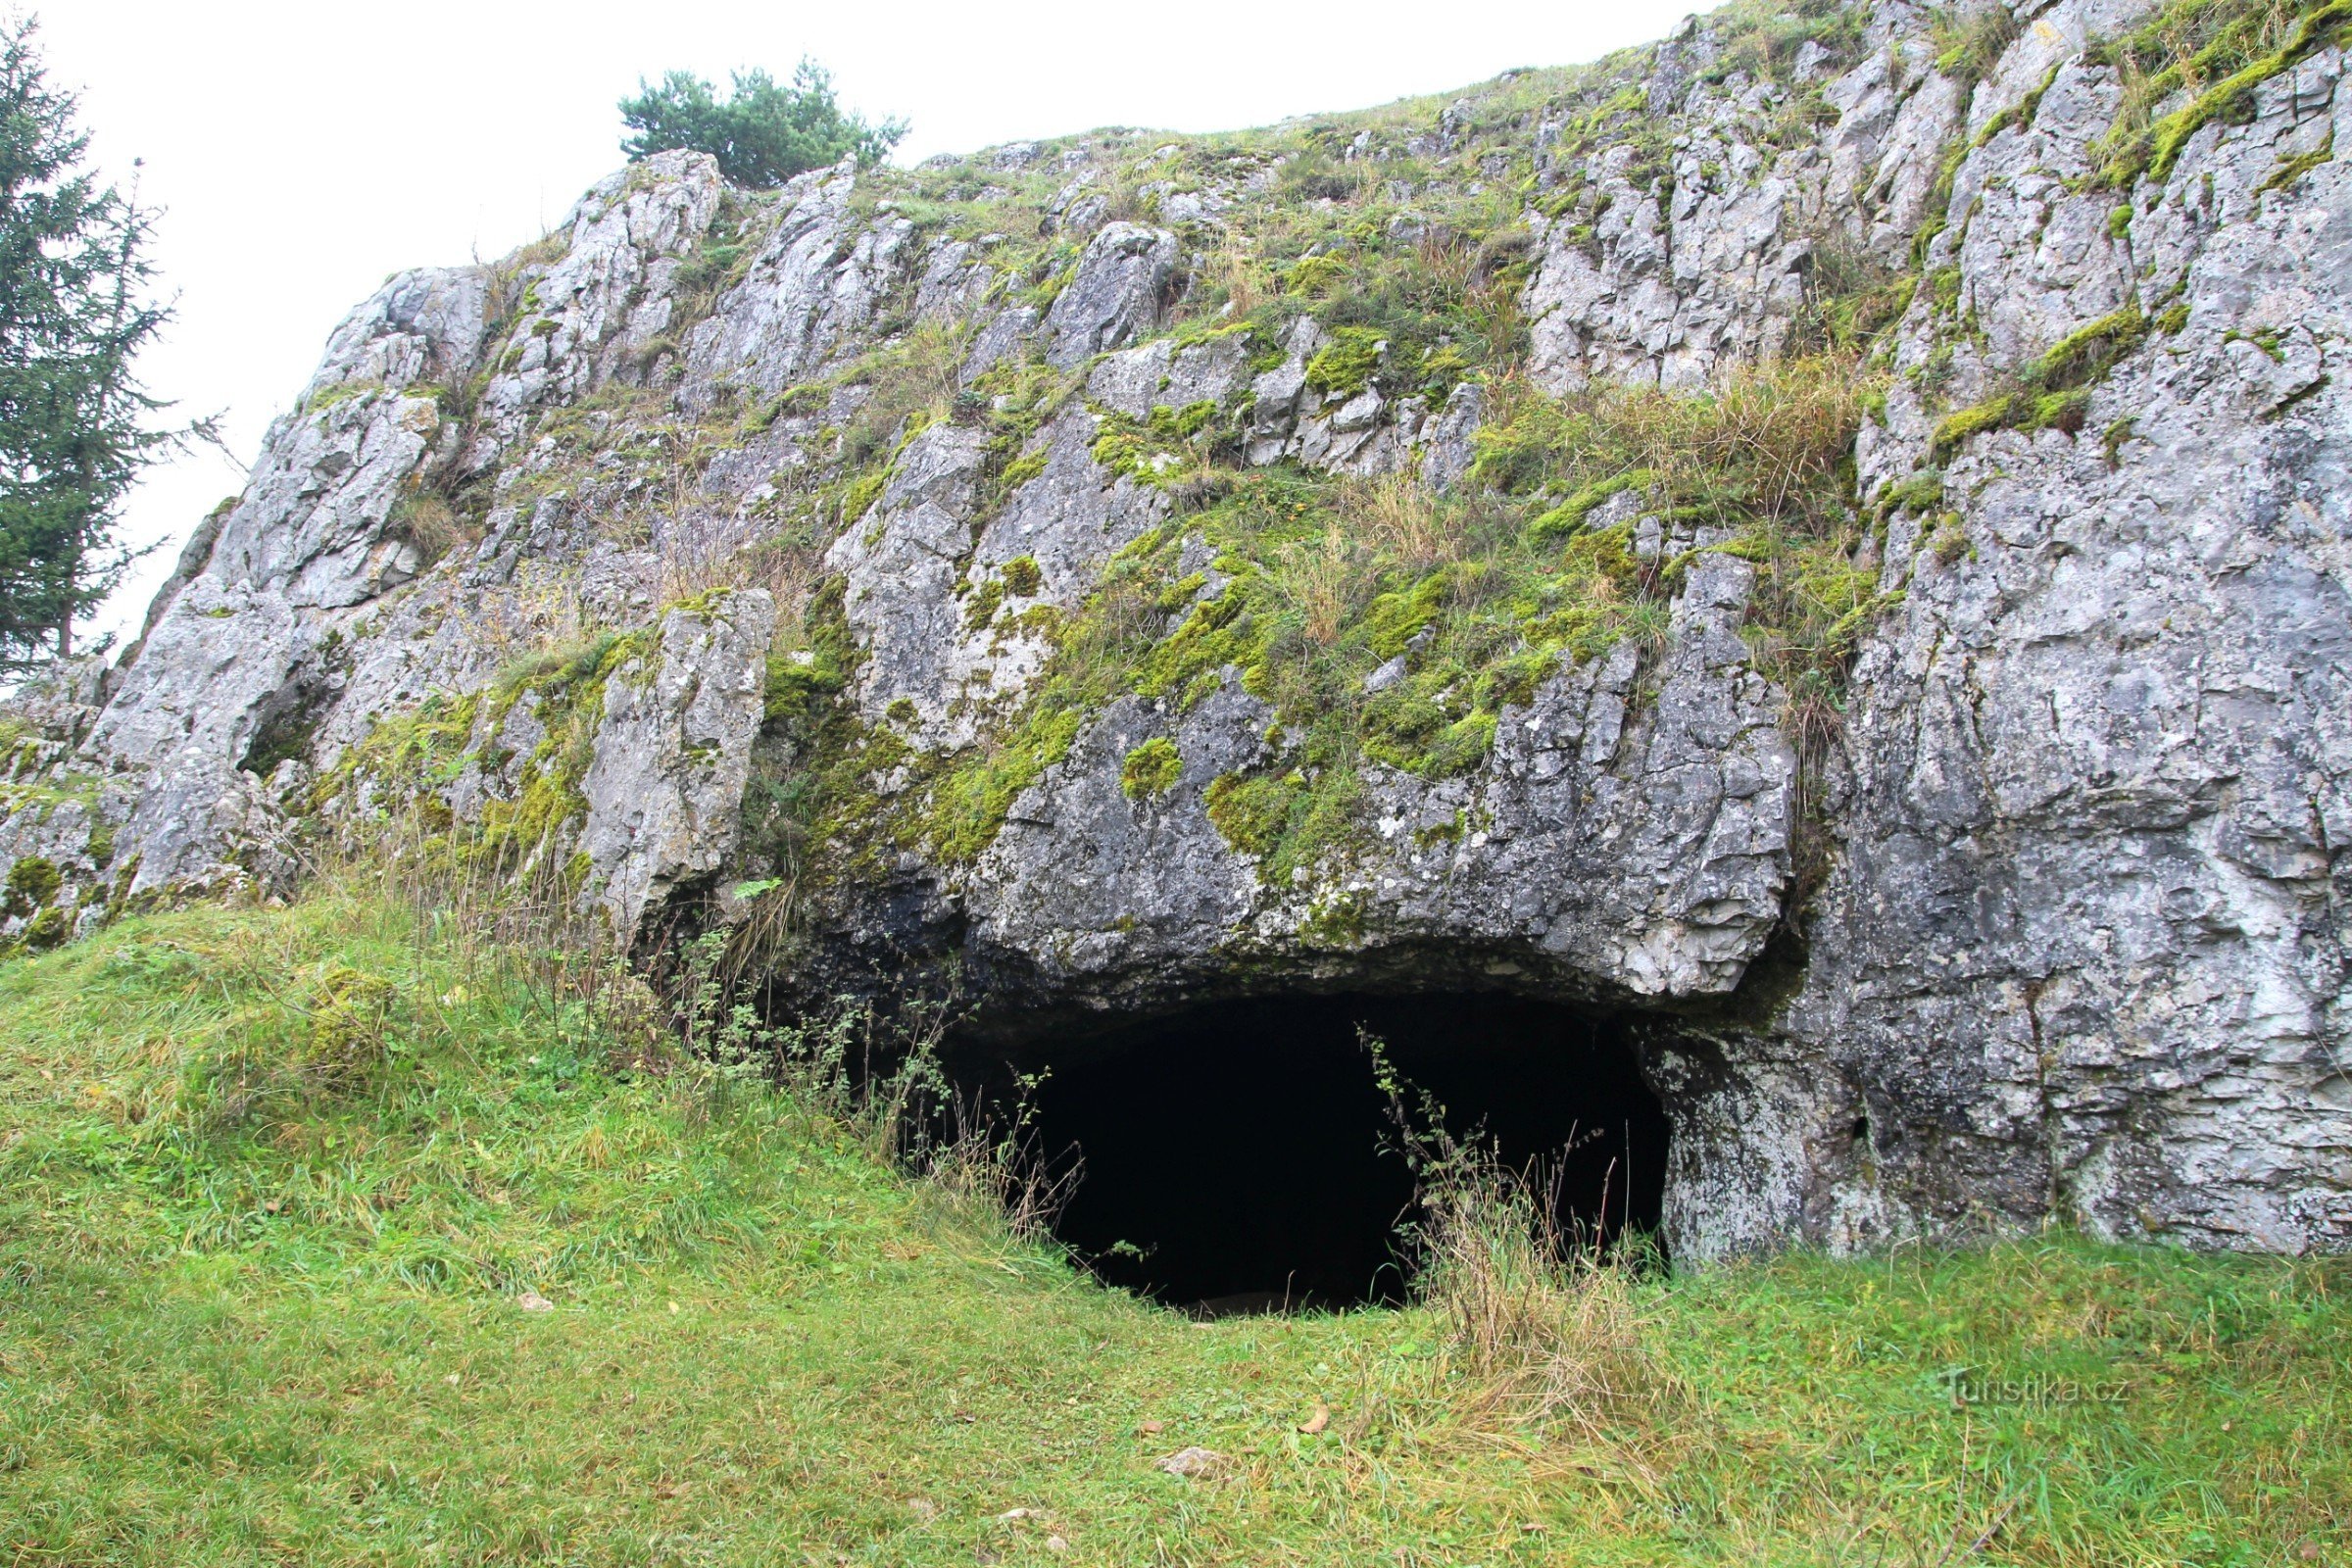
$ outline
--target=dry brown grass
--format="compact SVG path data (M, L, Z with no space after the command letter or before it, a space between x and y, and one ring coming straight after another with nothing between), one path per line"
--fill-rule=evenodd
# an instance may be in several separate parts
M918 1163L923 1179L919 1194L937 1216L964 1234L1028 1246L1054 1246L1053 1227L1084 1173L1078 1163L1051 1172L1016 1125L1008 1129L977 1116L959 1121L956 1134L933 1145Z
M1865 388L1846 360L1826 356L1779 363L1767 368L1741 367L1704 400L1654 391L1624 391L1613 398L1605 416L1623 441L1641 454L1642 465L1661 472L1671 505L1707 488L1719 474L1740 475L1748 488L1747 503L1764 516L1780 518L1799 510L1807 500L1834 489L1832 482L1850 450Z
M1448 1372L1459 1379L1461 1415L1470 1426L1503 1424L1566 1433L1595 1443L1650 1425L1682 1404L1685 1391L1644 1345L1644 1321L1631 1265L1571 1234L1535 1181L1480 1158L1456 1165L1424 1196L1419 1291L1446 1326Z
M767 554L759 549L764 532L763 522L705 503L691 504L655 520L651 543L659 562L661 602L667 603L693 598L713 589L749 586L754 556Z
M1465 243L1457 232L1443 226L1433 226L1425 231L1415 247L1420 266L1424 268L1438 290L1466 295L1475 281L1476 248Z
M417 554L419 570L427 568L461 546L469 546L478 541L478 535L464 524L446 498L436 490L420 488L402 498L398 506L398 520Z
M1498 377L1490 391L1489 436L1482 438L1482 476L1515 490L1539 472L1568 491L1637 470L1650 471L1667 507L1719 505L1743 516L1790 520L1806 514L1826 497L1845 494L1838 478L1873 385L1851 354L1828 354L1740 367L1701 395L1603 384L1567 398L1552 401L1521 375Z
M1246 318L1268 298L1260 265L1245 248L1229 244L1206 259L1201 266L1200 276L1203 297L1222 299L1220 314L1230 318Z
M858 469L887 453L901 434L914 424L947 418L959 389L958 374L967 343L960 330L935 322L923 322L869 356L863 363L868 394L842 429L840 454L842 472Z
M1347 481L1341 508L1356 533L1372 551L1418 573L1462 559L1466 545L1461 510L1432 492L1415 471L1405 470L1377 478Z
M467 623L469 634L501 664L558 648L575 646L587 636L587 619L580 598L577 570L540 561L523 561L507 586L478 595L472 603Z
M1363 546L1333 520L1319 539L1294 542L1281 548L1273 574L1286 601L1299 614L1305 636L1318 646L1330 646L1368 601L1373 584L1370 564Z
M1647 1254L1631 1239L1608 1245L1601 1234L1563 1217L1556 1178L1540 1164L1516 1169L1502 1164L1490 1141L1453 1135L1442 1104L1396 1073L1376 1037L1362 1036L1388 1105L1391 1148L1416 1172L1418 1217L1408 1226L1415 1295L1442 1325L1445 1346L1432 1370L1435 1387L1446 1391L1446 1417L1429 1429L1497 1439L1534 1452L1555 1444L1608 1455L1610 1464L1646 1484L1656 1479L1652 1459L1677 1433L1691 1402L1689 1391L1650 1345L1655 1295L1646 1307L1638 1273Z

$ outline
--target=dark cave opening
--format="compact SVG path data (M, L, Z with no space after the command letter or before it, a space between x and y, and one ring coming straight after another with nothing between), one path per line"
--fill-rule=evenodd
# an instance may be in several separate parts
M1655 1233L1663 1196L1669 1122L1641 1073L1628 1020L1488 993L1393 997L1350 994L1222 1002L1072 1039L1056 1032L1012 1053L966 1043L949 1056L958 1081L973 1088L982 1072L1048 1065L1031 1098L1031 1152L1053 1171L1079 1170L1054 1232L1105 1281L1174 1304L1215 1313L1280 1307L1335 1308L1402 1299L1407 1288L1398 1228L1413 1216L1414 1177L1396 1146L1389 1106L1358 1030L1377 1036L1403 1080L1436 1100L1457 1138L1480 1130L1514 1170L1541 1161L1562 1217L1609 1242L1630 1229Z

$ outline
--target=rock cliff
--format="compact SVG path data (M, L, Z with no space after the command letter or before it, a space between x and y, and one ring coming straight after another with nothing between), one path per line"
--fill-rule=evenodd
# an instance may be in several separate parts
M741 192L698 153L663 153L607 178L543 241L497 265L401 274L351 316L240 496L197 530L134 649L32 683L10 710L7 932L41 947L147 900L288 885L315 845L399 830L561 891L640 946L725 926L778 999L954 983L994 1031L1298 988L1503 988L1628 1014L1674 1125L1667 1240L1685 1257L1798 1240L1840 1248L2072 1219L2101 1234L2294 1250L2352 1244L2352 216L2344 4L2026 0L1949 11L1735 6L1593 67L1518 73L1457 97L1209 138L1109 132Z

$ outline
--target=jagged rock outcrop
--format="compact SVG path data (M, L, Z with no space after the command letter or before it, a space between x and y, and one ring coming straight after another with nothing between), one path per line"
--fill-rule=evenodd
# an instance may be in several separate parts
M1487 768L1432 786L1397 768L1373 767L1362 780L1372 834L1343 874L1313 879L1311 894L1257 884L1248 858L1223 840L1202 800L1213 781L1281 760L1276 712L1229 679L1197 707L1127 700L1112 706L1012 806L1004 831L980 863L969 900L978 943L1035 964L1054 991L1081 984L1102 1000L1140 980L1161 996L1213 987L1244 951L1267 970L1328 967L1300 931L1341 922L1377 930L1416 970L1510 973L1529 953L1644 997L1729 992L1774 929L1788 877L1794 760L1778 727L1779 694L1751 668L1736 627L1748 589L1745 564L1722 556L1699 564L1676 609L1675 645L1642 707L1635 689L1643 664L1634 647L1552 678L1505 713ZM1156 735L1172 741L1185 769L1170 789L1139 804L1121 790L1124 759Z
M2352 205L2342 22L2325 9L2035 0L1944 13L1887 1L1693 20L1662 44L1574 72L1518 74L1446 104L1203 142L1117 134L732 192L700 154L664 153L600 183L550 239L500 265L402 274L342 325L298 411L273 426L245 496L197 534L133 652L18 695L0 862L52 868L11 881L6 932L45 944L156 897L293 881L310 844L416 820L651 943L794 899L773 993L919 990L953 967L986 1030L1303 987L1500 987L1630 1015L1674 1129L1667 1241L1684 1257L1800 1240L1840 1248L2073 1219L2100 1234L2297 1250L2352 1244Z
M674 609L663 615L653 648L613 670L605 687L592 757L579 788L586 804L579 843L587 861L587 881L620 929L635 930L649 908L660 909L676 888L718 873L737 845L752 748L761 721L766 651L774 620L769 595L756 589L717 597L714 604Z

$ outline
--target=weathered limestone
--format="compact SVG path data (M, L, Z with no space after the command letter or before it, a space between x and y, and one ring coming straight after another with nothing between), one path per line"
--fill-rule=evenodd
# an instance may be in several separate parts
M669 612L660 623L658 652L619 667L606 683L602 721L596 729L594 757L582 785L587 808L579 843L589 861L588 884L620 930L633 933L680 883L717 873L735 847L753 745L760 725L766 651L775 618L770 595L755 589Z

